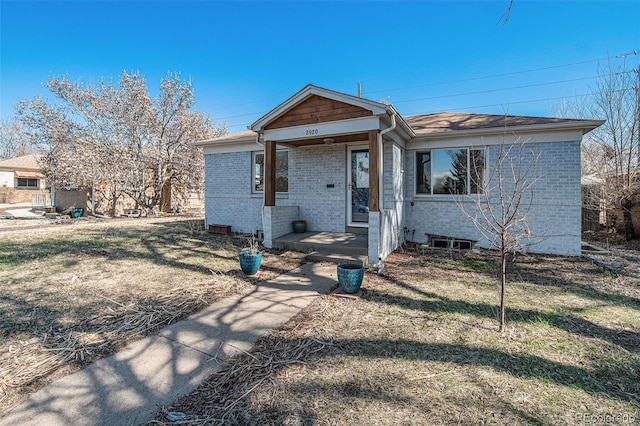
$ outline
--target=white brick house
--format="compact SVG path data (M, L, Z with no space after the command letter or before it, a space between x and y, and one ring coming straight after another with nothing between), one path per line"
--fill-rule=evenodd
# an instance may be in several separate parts
M205 152L205 211L207 224L229 225L237 232L264 231L264 244L269 248L275 239L292 232L292 220L306 220L309 231L351 232L358 229L368 234L368 256L371 264L383 259L404 241L426 242L432 235L443 236L442 240L469 240L481 247L489 246L455 202L478 198L479 187L475 182L485 180L501 147L524 142L524 152L539 155L528 224L536 243L525 248L533 252L579 255L581 218L580 147L582 136L603 122L554 118L443 113L403 118L392 106L309 85L275 108L250 126L251 130L197 143Z

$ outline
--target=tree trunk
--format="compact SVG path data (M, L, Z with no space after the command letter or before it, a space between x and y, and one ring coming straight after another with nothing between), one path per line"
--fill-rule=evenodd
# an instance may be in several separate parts
M503 248L501 251L501 281L500 304L500 312L499 331L504 333L505 327L505 297L506 275L506 268L507 258L506 253Z
M629 200L624 200L622 203L623 218L625 239L627 240L631 240L635 238L635 231L632 218L631 210L633 203Z
M118 195L117 191L112 191L111 194L111 198L110 215L111 217L115 217L116 215L116 211Z

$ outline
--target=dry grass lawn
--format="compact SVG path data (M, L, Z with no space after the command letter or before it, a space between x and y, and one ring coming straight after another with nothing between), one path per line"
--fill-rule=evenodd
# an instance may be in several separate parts
M247 277L238 269L237 252L244 241L208 234L202 230L202 219L167 218L100 221L95 219L74 221L70 224L37 229L3 230L0 237L0 415L44 385L97 359L109 355L129 342L149 334L198 310L221 298L250 290L255 280L272 278L299 265L305 259L303 254L265 252L262 270L255 277Z
M519 256L511 270L508 291L507 332L497 333L498 286L493 272L498 264L491 253L477 252L453 260L447 256L412 252L391 254L382 275L366 274L362 297L358 301L322 296L283 327L259 341L252 351L232 360L200 388L171 407L163 407L153 424L171 424L170 418L181 418L175 424L373 425L586 424L640 424L640 285L579 259L549 256Z

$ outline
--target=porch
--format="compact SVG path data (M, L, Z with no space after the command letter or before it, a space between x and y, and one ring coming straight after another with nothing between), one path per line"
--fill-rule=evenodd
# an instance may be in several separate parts
M291 233L278 237L273 240L273 247L279 249L292 250L305 253L310 253L309 259L316 261L327 261L337 263L356 263L365 265L367 263L368 243L368 234L325 232L305 232L303 233Z

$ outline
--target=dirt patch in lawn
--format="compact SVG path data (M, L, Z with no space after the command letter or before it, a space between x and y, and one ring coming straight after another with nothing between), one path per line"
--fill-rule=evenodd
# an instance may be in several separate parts
M553 256L517 256L510 270L507 292L507 331L498 334L497 314L498 288L494 271L498 263L493 253L481 251L453 258L445 254L410 251L389 255L382 275L366 273L362 297L355 301L323 295L284 326L257 342L252 351L230 360L223 369L190 395L170 407L164 407L153 424L191 424L279 424L284 425L421 424L586 424L603 419L612 424L636 424L640 419L640 290L627 285L605 269L581 259Z
M87 364L112 353L132 341L152 333L224 297L249 291L258 280L267 280L299 266L304 260L303 253L266 251L263 256L263 266L256 276L247 277L239 269L237 254L245 240L210 234L204 231L202 218L169 217L159 218L116 220L79 220L68 224L0 233L0 415L44 385Z

